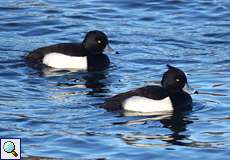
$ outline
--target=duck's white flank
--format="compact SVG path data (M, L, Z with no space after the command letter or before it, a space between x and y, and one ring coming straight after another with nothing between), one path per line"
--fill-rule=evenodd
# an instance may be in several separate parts
M45 65L55 68L63 69L66 68L72 69L71 68L82 70L87 70L87 57L82 57L70 56L59 53L53 52L55 53L50 53L46 55L43 59L43 64L47 64Z
M168 111L172 111L173 109L172 103L169 97L167 97L161 100L155 100L144 97L138 96L134 96L125 100L122 105L124 109L125 110L129 111L142 112L155 112Z

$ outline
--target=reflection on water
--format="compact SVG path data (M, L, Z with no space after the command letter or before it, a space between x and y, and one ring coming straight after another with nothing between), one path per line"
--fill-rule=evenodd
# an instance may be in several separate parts
M130 159L134 160L145 159L180 159L185 156L187 160L214 159L229 160L230 137L229 133L230 75L229 63L230 45L229 36L230 18L229 14L230 6L230 1L224 0L197 1L167 0L155 1L145 0L141 1L119 0L78 0L57 0L9 0L0 2L0 102L0 137L17 137L22 139L22 148L23 156L37 156L59 158L99 159ZM185 114L145 115L137 115L130 113L107 112L99 106L107 98L132 89L159 82L163 73L166 69L165 64L174 65L184 70L188 75L189 84L200 93L192 95L194 103L192 112ZM114 49L118 50L120 54L116 55L109 54L112 65L107 71L98 72L52 71L48 70L40 72L25 65L22 57L30 51L43 46L59 43L79 42L87 31L96 29L101 30L107 34Z
M57 78L61 76L64 77L64 81L63 79L57 83L55 84L58 88L54 88L56 94L52 95L52 98L57 99L65 99L65 97L83 95L87 95L95 97L104 97L105 92L106 93L110 91L106 88L107 79L106 81L107 72L109 72L106 70L98 72L81 72L72 70L72 71L68 70L47 68L44 68L39 74L43 77L57 77Z
M165 115L143 118L139 118L135 120L131 120L122 122L116 122L112 124L117 125L138 125L142 124L153 123L159 120L163 127L169 129L170 129L171 133L169 134L154 134L154 130L155 128L152 129L153 134L149 135L141 134L143 133L127 134L129 135L123 134L119 135L119 136L126 144L139 147L165 147L175 145L191 147L200 148L218 148L222 146L223 142L214 141L210 142L203 141L196 141L190 138L190 135L185 133L186 130L187 132L187 125L194 123L192 119L189 119L189 114L180 113L176 113L178 114ZM196 120L200 120L197 117ZM164 142L166 143L161 143Z

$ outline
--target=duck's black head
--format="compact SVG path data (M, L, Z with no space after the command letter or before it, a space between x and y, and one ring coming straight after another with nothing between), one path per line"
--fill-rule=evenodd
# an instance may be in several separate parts
M90 31L86 34L85 38L82 43L83 45L89 53L89 54L93 55L102 54L105 50L106 49L112 49L109 46L109 42L107 37L106 34L100 31L96 30L92 31Z
M175 67L168 65L167 64L168 69L163 75L161 82L162 87L166 89L167 90L172 93L177 92L182 92L183 87L187 84L187 79L185 73L181 70Z

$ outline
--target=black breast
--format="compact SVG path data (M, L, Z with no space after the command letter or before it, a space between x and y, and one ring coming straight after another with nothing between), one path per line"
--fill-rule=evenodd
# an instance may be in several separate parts
M188 111L192 109L192 100L191 96L187 93L183 92L181 92L176 94L170 95L170 98L173 104L174 110L176 112L181 112Z
M87 56L88 68L89 71L101 70L105 69L109 66L110 62L108 56L104 54L99 54L97 55L89 55Z

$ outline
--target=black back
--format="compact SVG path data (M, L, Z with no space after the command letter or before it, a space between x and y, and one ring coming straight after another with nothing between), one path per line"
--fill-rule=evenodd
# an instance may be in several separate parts
M166 98L168 96L167 91L163 88L159 86L145 86L147 87L138 88L138 89L123 93L117 95L107 100L102 106L104 108L109 111L114 111L123 109L122 108L122 104L126 99L131 97L134 96L140 96L152 99L159 100Z

